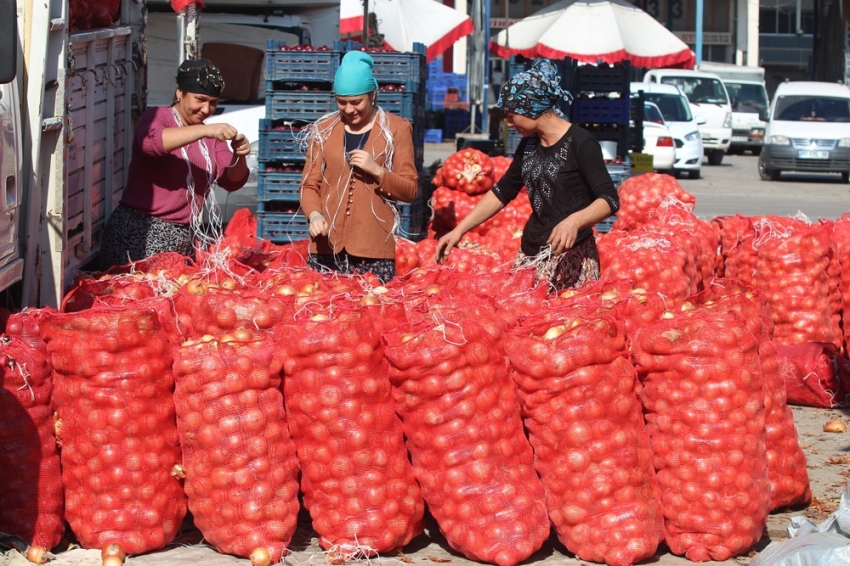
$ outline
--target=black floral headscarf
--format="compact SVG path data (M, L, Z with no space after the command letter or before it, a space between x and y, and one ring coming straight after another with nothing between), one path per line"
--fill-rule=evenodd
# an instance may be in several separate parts
M515 75L502 87L497 105L504 110L532 118L536 118L553 108L557 116L564 116L556 106L559 100L572 101L572 95L561 88L560 83L561 78L554 64L549 59L539 59L534 61L530 69Z

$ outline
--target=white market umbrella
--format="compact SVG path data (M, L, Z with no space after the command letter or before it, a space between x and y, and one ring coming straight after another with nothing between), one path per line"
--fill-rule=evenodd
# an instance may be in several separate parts
M502 30L490 43L490 51L501 58L519 54L530 58L541 57L556 59L568 57L581 62L594 63L601 61L609 64L629 60L635 67L654 68L693 68L695 56L689 47L650 15L625 0L562 0Z
M422 43L427 47L426 59L430 61L444 52L461 38L472 33L474 29L471 19L466 15L435 0L369 0L368 12L374 12L378 21L378 32L384 36L385 45L397 51L406 52L412 51L414 43ZM340 19L340 34L343 36L363 31L363 0L341 0Z

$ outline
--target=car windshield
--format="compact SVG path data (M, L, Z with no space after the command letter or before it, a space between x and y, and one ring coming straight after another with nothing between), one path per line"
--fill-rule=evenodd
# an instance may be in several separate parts
M661 124L665 123L663 117L657 106L653 103L645 103L644 106L644 120L647 121Z
M660 111L665 121L671 122L690 122L693 118L687 101L682 95L669 93L658 93L644 92L644 96L646 101L654 103Z
M845 98L801 95L778 96L773 116L774 120L789 121L846 122L850 122L850 99Z
M765 90L763 86L759 84L747 84L727 82L725 84L732 103L732 110L738 112L743 112L756 113L767 108L768 104Z
M728 102L726 91L720 80L711 78L674 76L666 76L661 78L661 83L676 85L685 94L691 103L699 104L703 103L714 104L727 104Z

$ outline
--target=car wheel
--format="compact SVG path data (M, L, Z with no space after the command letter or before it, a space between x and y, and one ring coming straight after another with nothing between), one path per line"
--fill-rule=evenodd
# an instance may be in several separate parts
M755 156L759 156L762 150L762 147L758 146L751 149L753 155Z
M709 165L716 166L721 165L724 153L724 150L712 150L708 152L708 159Z
M763 156L760 156L758 163L758 168L760 179L765 180L778 181L780 177L781 172L780 171L769 168L765 165Z
M730 155L740 155L744 153L744 152L743 148L737 147L730 147L726 152Z
M843 182L846 183L850 182L850 172L843 172L841 173Z
M696 180L700 178L700 170L698 169L696 170L692 170L688 171L688 178L692 180Z

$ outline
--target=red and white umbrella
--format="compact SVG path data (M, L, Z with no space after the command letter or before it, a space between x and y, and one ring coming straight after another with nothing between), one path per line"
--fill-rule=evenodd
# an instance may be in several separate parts
M585 63L630 61L634 67L661 68L665 67L692 68L695 61L694 54L688 46L660 23L644 11L624 0L562 0L502 30L490 43L490 51L501 58L519 54L530 58L541 57L556 59L568 57Z
M435 0L369 0L368 12L374 12L378 21L378 32L383 35L386 46L401 52L412 51L413 43L423 43L427 49L426 59L430 61L444 52L458 40L474 31L471 19L466 15ZM363 0L341 0L340 33L343 36L359 32L363 30Z

